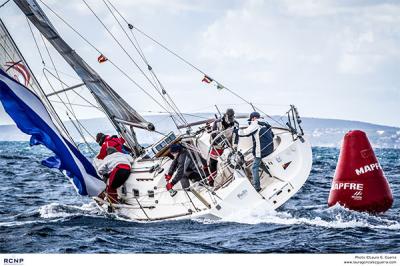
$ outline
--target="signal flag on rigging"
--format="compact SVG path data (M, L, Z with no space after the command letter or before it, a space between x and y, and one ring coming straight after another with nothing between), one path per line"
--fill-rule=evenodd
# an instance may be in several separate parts
M206 75L204 75L204 79L203 77L202 82L209 83L210 83L214 80L212 79Z
M97 59L99 63L102 63L107 61L108 59L102 54L97 58L99 59Z

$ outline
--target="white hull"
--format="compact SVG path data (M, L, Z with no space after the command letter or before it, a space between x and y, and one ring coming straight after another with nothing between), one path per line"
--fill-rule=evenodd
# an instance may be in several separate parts
M133 220L144 220L149 221L169 219L198 218L202 217L215 218L223 218L242 209L251 209L263 204L268 209L276 209L293 196L303 185L307 179L311 170L312 158L310 143L302 137L303 131L300 125L301 121L296 108L292 105L287 113L288 118L287 129L274 128L274 152L263 160L272 176L262 172L261 179L262 192L257 193L252 186L250 169L253 157L250 152L252 144L249 138L241 138L237 150L244 155L240 162L235 159L240 158L239 153L227 147L218 159L218 171L213 188L207 185L193 184L190 191L182 190L179 183L174 188L179 192L173 198L165 188L166 183L164 176L172 161L164 155L169 144L180 141L186 147L195 151L188 154L208 158L210 153L210 134L206 123L215 122L214 118L189 124L168 95L154 72L150 75L157 80L156 90L162 88L161 95L167 103L164 108L172 115L177 115L176 126L184 132L177 140L172 133L153 145L144 153L149 159L145 159L136 137L134 129L139 128L151 131L155 130L154 125L148 122L139 114L121 97L64 41L36 1L13 0L40 32L53 46L78 75L93 96L97 104L109 119L114 128L123 137L135 156L143 156L134 160L131 175L118 193L123 204L111 204L98 198L94 198L102 210ZM50 115L56 122L59 118L48 97L80 87L81 84L48 94L43 91L39 95L52 111ZM100 185L89 194L94 195L103 189L104 184L95 179ZM60 135L70 135L60 122ZM78 127L72 123L83 137L82 125L77 121ZM72 105L69 101L68 113L74 114ZM206 125L194 132L192 126ZM225 87L227 91L244 100L243 98ZM87 187L91 187L90 182L82 183ZM224 88L221 84L217 83L218 88ZM169 50L173 54L182 60L177 54ZM202 161L197 157L195 163ZM136 81L128 77L136 85Z
M193 185L190 191L182 190L179 183L174 187L178 192L173 198L165 188L166 183L164 176L173 160L166 157L150 159L137 159L133 164L132 173L123 188L118 189L118 194L123 200L125 204L112 204L96 199L100 208L106 212L110 212L125 219L143 221L152 221L172 219L193 219L197 218L220 219L231 215L240 210L250 210L261 206L268 210L273 210L279 207L292 197L305 183L311 170L312 160L311 144L306 140L293 140L290 132L284 129L274 129L275 139L275 151L262 161L268 166L272 177L265 173L261 173L261 183L262 191L257 193L249 180L252 157L251 153L244 156L248 166L243 170L234 170L228 167L226 158L232 149L226 149L219 160L218 173L214 188L197 184ZM209 144L209 135L205 134L196 139L197 147L206 159L208 155ZM251 147L250 141L245 138L239 141L239 150L246 151Z

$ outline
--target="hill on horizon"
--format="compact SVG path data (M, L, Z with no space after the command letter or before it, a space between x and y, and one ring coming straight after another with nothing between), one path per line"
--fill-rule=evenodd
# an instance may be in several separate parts
M400 149L400 128L369 123L365 122L336 119L313 118L309 117L302 117L302 126L306 136L310 139L313 146L332 147L339 147L344 135L350 130L361 130L367 133L370 141L374 148L393 148ZM92 119L81 120L81 123L85 125L88 130L93 136L99 131L110 134L116 133L113 128L106 118L94 118ZM0 125L0 141L28 141L30 137L24 134L14 125ZM145 119L155 124L158 131L166 133L177 130L170 117L166 115L144 115ZM138 139L143 143L151 143L161 138L160 135L141 130L137 130ZM215 114L207 113L198 113L194 114L189 114L185 115L186 119L191 122L213 117ZM69 121L65 123L74 138L80 140L81 138L71 122ZM281 123L281 125L285 123L286 117L273 116L273 119ZM278 125L276 122L267 120L274 125Z

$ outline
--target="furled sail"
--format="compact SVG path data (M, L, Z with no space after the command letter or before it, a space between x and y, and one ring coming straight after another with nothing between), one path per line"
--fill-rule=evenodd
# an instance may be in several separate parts
M131 142L131 146L137 145L136 140L126 134L125 126L127 125L141 128L149 130L154 130L154 126L148 122L124 100L79 56L60 36L41 8L35 0L13 0L17 5L41 33L53 46L74 70L83 81L96 100L103 109L119 133L123 135L128 142Z

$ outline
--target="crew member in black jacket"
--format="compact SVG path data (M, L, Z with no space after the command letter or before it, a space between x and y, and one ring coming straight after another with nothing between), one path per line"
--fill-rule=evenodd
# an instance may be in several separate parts
M166 189L170 192L171 196L175 196L176 192L172 187L180 181L182 188L186 189L190 187L189 179L194 182L200 181L202 176L198 171L203 168L199 164L196 168L196 164L191 157L194 156L194 154L191 156L187 150L179 144L172 144L170 148L170 153L174 156L174 160L171 165L168 172L165 176L167 182ZM176 172L174 178L171 176Z

